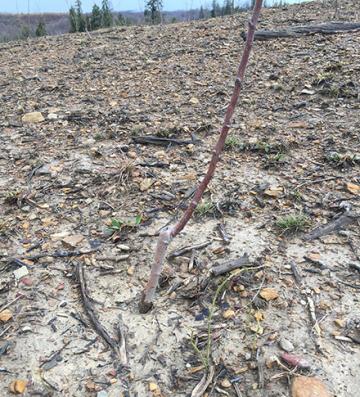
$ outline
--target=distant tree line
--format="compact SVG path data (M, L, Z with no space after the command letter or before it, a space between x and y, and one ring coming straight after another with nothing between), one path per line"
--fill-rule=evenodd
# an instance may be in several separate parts
M27 24L23 24L20 29L20 33L19 33L17 38L21 40L25 40L31 37L42 37L47 35L46 26L44 21L40 20L37 25L35 31L31 29L30 28Z
M102 0L101 7L94 3L92 10L90 14L84 14L82 10L82 5L81 0L76 0L74 6L70 7L69 11L70 29L70 33L90 31L96 30L102 28L107 28L116 25L128 25L132 23L132 22L129 18L125 18L121 13L114 13L111 7L109 0Z

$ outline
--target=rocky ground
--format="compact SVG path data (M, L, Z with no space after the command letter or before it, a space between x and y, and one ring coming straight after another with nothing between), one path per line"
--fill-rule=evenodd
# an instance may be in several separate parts
M0 200L0 380L2 397L16 393L28 396L189 396L205 375L209 381L206 396L306 396L304 384L299 395L293 384L314 376L329 390L320 396L356 397L360 386L359 232L360 180L359 129L360 33L309 36L256 43L221 165L193 220L172 244L154 310L144 316L138 313L139 296L147 278L159 229L178 217L206 169L230 95L243 43L239 34L245 29L247 13L231 17L165 26L117 28L90 34L68 35L4 44L0 48ZM323 1L264 11L259 27L268 29L333 20L334 8ZM340 21L360 21L358 0L345 0L335 16ZM215 277L211 269L216 265L236 260L247 252L250 265ZM309 232L326 223L332 225L318 238ZM96 330L99 325L107 330L113 349ZM147 144L144 135L164 139ZM94 311L97 327L88 314ZM176 252L186 245L191 249Z

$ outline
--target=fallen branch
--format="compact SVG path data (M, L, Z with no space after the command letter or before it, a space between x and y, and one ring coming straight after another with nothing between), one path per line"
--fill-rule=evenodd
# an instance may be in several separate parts
M219 265L215 266L211 269L211 271L214 276L218 276L231 271L238 268L246 266L252 266L252 265L249 260L249 256L246 252L244 255L239 258L227 261Z
M213 378L215 371L214 365L209 368L209 372L204 373L204 374L201 380L193 390L191 394L191 397L202 397L205 392L207 388L210 384Z
M120 347L117 341L111 337L107 330L103 327L99 320L92 303L88 293L85 276L84 268L82 263L78 263L76 268L80 289L85 311L90 319L95 331L109 346L112 350L115 355L123 366L127 366L128 362L125 349L125 340L124 335L122 330L121 332L121 320L119 323L118 330L118 334L121 338L121 342Z
M135 143L144 144L150 144L163 146L167 146L171 144L179 145L183 145L194 144L200 142L200 140L193 137L192 138L191 140L181 140L173 138L168 138L153 136L137 136L132 138Z
M169 260L170 258L174 258L180 256L181 256L186 253L190 252L194 250L202 249L211 244L211 241L204 241L206 242L195 245L191 246L186 246L179 249L170 253L168 256Z
M352 33L360 31L360 23L351 23L333 22L328 23L320 24L313 25L297 26L290 26L280 30L275 31L269 30L260 30L255 33L254 40L264 41L273 39L282 38L294 38L306 35L322 34L324 35L344 33ZM246 41L247 34L243 31L240 36Z
M46 252L38 254L27 256L20 256L21 260L17 258L9 257L0 259L1 262L14 262L24 260L37 260L45 257L60 258L72 257L86 255L94 253L100 250L96 249L92 249L94 250L82 251L56 251L52 253L50 252Z
M182 217L175 226L170 226L164 229L160 232L155 254L155 259L151 269L149 280L142 293L141 300L139 304L139 312L146 313L152 308L156 290L166 254L167 248L173 238L180 233L188 222L213 176L227 137L231 124L236 104L237 104L252 46L257 22L259 17L262 5L262 0L255 0L255 3L252 17L249 23L247 39L238 69L234 88L225 116L218 140L213 151L212 157L205 176L197 188L194 195Z
M351 224L355 222L360 218L360 214L357 214L349 212L345 212L345 213L323 226L318 227L305 236L305 240L313 240L326 235L330 234L334 232L342 229Z

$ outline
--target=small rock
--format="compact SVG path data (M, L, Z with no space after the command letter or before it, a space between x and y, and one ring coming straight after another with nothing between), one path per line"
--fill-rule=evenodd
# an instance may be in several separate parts
M136 152L133 151L129 151L127 154L128 157L132 159L136 159L137 157L137 156Z
M335 319L334 321L337 326L341 328L344 328L346 324L346 320L342 319Z
M131 276L134 274L134 266L130 266L127 270L127 274Z
M122 244L118 244L117 247L119 249L122 251L130 251L130 247L126 245Z
M193 97L189 100L190 103L195 105L198 104L199 104L199 100L197 98Z
M292 397L331 397L326 387L322 381L316 378L313 378L300 376L295 378L292 384L291 393L292 391Z
M223 379L221 382L221 386L225 388L227 388L231 387L232 384L231 383L227 378Z
M23 266L13 271L13 273L16 279L19 280L23 277L28 275L29 273L29 272L26 266Z
M249 361L250 360L252 359L252 354L250 352L246 352L248 353L245 353L245 360Z
M25 123L39 123L44 121L45 120L41 112L29 112L31 113L26 113L26 114L22 116L22 122Z
M81 156L76 162L74 166L74 170L76 173L83 174L90 174L94 171L94 167L91 158L87 156Z
M284 193L284 191L283 187L279 186L272 186L270 187L264 191L264 194L270 197L276 198L280 196Z
M285 338L281 338L279 342L280 348L287 352L292 352L294 350L294 346L290 341Z
M75 235L68 236L62 239L63 244L72 248L74 248L80 244L84 239L84 236L79 234Z
M33 280L28 277L24 277L19 281L26 286L32 286L33 284Z
M97 392L97 397L108 397L108 393L104 390L100 390L102 391Z
M278 292L273 288L265 288L260 291L260 296L267 301L274 300L278 298Z
M14 394L23 394L25 391L27 385L27 381L25 380L18 379L10 383L9 388L10 392Z
M223 318L225 319L229 319L235 317L235 311L232 309L229 309L225 310L222 314Z
M150 382L149 385L149 390L153 392L159 389L158 385L156 383Z
M47 117L48 120L56 120L58 117L58 115L54 113L49 113Z
M354 183L348 182L345 185L347 191L355 195L360 195L360 185Z
M6 309L0 312L0 321L5 322L9 321L13 316L12 312L8 309Z
M28 325L26 325L22 327L21 330L22 333L27 333L32 332L32 328Z
M149 189L153 183L152 179L150 178L146 178L142 180L140 184L140 188L139 186L140 191L145 191Z

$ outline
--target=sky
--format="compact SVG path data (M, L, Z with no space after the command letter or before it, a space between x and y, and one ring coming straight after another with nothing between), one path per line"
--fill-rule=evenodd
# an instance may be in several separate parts
M74 1L72 0L0 0L0 12L19 13L27 13L29 8L30 13L59 12L67 12ZM200 7L200 5L207 6L210 8L211 0L163 0L163 7L165 11L178 10L187 10ZM142 11L144 7L144 0L112 0L111 3L114 10L118 11L125 10ZM83 12L90 12L94 3L101 4L101 0L82 0ZM235 0L235 4L247 3L247 0ZM295 0L289 0L288 3L295 2ZM219 4L223 2L219 0Z

